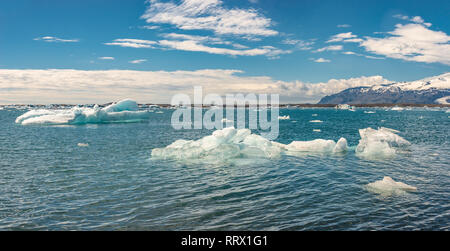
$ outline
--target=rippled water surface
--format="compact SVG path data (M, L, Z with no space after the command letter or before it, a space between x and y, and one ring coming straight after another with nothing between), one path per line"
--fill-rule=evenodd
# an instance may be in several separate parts
M369 109L375 113L364 113L367 109L359 109L355 112L331 109L282 109L279 115L290 115L290 120L280 120L280 136L276 141L286 144L296 140L331 139L336 141L345 136L350 146L356 146L360 138L358 129L384 127L399 130L401 136L412 143L408 150L398 154L394 158L370 160L359 158L353 151L338 155L283 156L265 161L238 165L187 164L181 161L157 160L150 159L152 149L164 147L179 139L199 139L213 132L206 130L173 130L170 124L171 110L165 110L161 113L151 113L149 121L137 123L94 124L70 126L19 125L13 121L26 111L7 109L0 111L0 230L260 230L450 230L450 179L449 114L443 109L418 109L399 111L387 111L383 109ZM384 175L418 188L418 192L386 196L368 192L366 184L383 179ZM309 123L319 119L324 123Z

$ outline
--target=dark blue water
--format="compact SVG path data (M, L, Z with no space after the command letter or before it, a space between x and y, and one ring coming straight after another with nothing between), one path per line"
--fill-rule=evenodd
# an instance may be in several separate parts
M331 109L282 109L279 115L290 115L291 120L280 120L280 136L276 141L287 144L295 140L331 139L336 141L344 136L351 146L356 146L360 138L357 129L384 127L399 130L401 136L412 143L408 151L397 154L394 158L371 160L360 158L351 151L343 155L284 156L261 163L237 165L188 164L178 161L162 161L150 159L152 149L164 147L179 139L199 139L213 132L206 130L173 130L170 124L171 110L164 110L163 114L151 113L149 121L138 123L97 124L70 126L19 125L13 121L25 111L9 109L0 111L0 230L263 230L450 230L450 199L449 114L442 110L413 109L399 112L373 108L376 113L368 114L359 109L355 112ZM384 197L368 191L364 186L381 178L389 176L396 180L417 187L418 192ZM308 123L314 119L322 120L324 123ZM77 143L88 143L89 147L80 147ZM321 128L321 133L312 131Z

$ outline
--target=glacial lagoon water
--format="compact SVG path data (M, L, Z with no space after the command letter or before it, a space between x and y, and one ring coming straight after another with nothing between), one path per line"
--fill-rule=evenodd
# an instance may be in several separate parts
M181 138L192 144L214 134L214 130L174 130L170 124L172 109L153 109L149 112L111 116L103 111L64 111L50 110L37 112L30 117L32 122L43 116L48 123L16 123L16 119L28 111L14 108L3 108L0 112L0 230L450 230L450 117L444 108L416 108L397 111L381 108L360 108L355 111L330 109L280 109L280 134L270 149L280 154L266 155L268 148L262 148L258 137L258 131L252 131L251 142L258 146L246 148L250 141L244 139L226 143L211 152L201 153L192 160L176 157L190 149L188 144L179 151L163 151L169 146ZM389 148L386 155L357 154L361 138L359 129L374 128L363 132L399 141L389 132L410 143L397 147ZM309 151L312 140L324 139L325 147ZM334 151L336 143L344 137L348 145L344 151ZM67 123L66 117L77 116L76 123ZM234 149L243 150L238 155L230 155ZM303 151L292 151L288 146L295 146Z

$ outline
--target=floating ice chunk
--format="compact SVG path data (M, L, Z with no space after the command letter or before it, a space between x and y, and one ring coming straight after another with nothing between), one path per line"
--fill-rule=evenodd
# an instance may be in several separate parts
M336 144L333 150L334 153L340 153L347 152L348 148L348 144L346 139L344 138L340 138Z
M391 177L385 176L382 180L376 181L372 183L370 183L366 186L369 191L375 193L387 196L394 195L404 194L406 192L416 192L417 188L413 186L408 185L404 183L394 181Z
M112 112L131 111L136 111L138 110L138 106L137 102L130 99L126 99L110 105L102 109L103 111L108 112Z
M165 112L161 111L156 111L155 113L159 114L163 114Z
M286 116L279 116L278 119L281 120L289 120L290 118L290 116L288 115L284 115Z
M396 149L411 145L408 141L401 137L395 133L399 133L399 131L392 129L382 127L377 130L370 128L360 129L359 132L361 138L355 150L356 154L361 157L370 159L375 158L380 158L393 157L396 153Z
M89 147L89 144L87 143L78 143L77 146L80 147Z
M286 147L288 151L307 152L332 152L336 144L333 140L315 139L317 140L307 141L294 141L288 145Z
M312 120L308 122L312 123L323 123L323 121L319 120Z
M268 140L260 135L252 134L249 129L237 129L231 127L215 131L210 135L197 140L178 140L166 147L153 149L151 155L153 159L170 159L188 162L215 163L220 163L227 162L239 159L253 159L257 160L278 158L283 155L297 155L300 153L326 153L330 154L339 152L343 152L347 150L347 143L345 139L339 140L337 144L332 140L317 139L312 141L295 141L288 145Z
M317 114L312 114L313 117L317 117L319 115Z
M350 105L346 104L340 104L335 107L337 109L344 110L348 110L352 107Z
M364 111L364 113L369 114L373 114L377 112L372 111Z
M279 145L266 139L261 136L253 134L247 129L237 129L231 127L221 130L217 130L211 135L195 141L189 140L178 140L166 147L153 149L152 154L152 158L159 159L172 159L186 161L217 162L225 161L238 158L270 158L279 157L281 153L281 149Z
M24 125L37 124L48 124L52 125L71 124L107 123L130 122L139 122L148 119L149 113L145 111L137 111L138 107L136 102L127 99L101 109L97 105L93 108L81 107L73 107L72 109L62 110L61 109L53 110L44 109L32 110L27 112L16 119L16 123Z
M393 111L403 111L404 109L404 108L396 106L390 109Z
M332 140L317 139L310 141L295 141L285 146L286 151L287 150L286 154L291 155L298 155L298 153L315 153L324 154L339 153L346 152L348 148L346 138L341 138L337 143Z
M321 129L313 129L313 132L321 132Z

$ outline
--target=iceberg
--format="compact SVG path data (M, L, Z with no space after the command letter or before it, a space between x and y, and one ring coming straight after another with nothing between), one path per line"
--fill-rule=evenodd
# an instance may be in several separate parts
M289 120L290 118L290 116L288 115L284 115L286 116L279 116L278 119L281 120Z
M399 133L399 131L392 129L382 127L377 130L370 128L360 129L359 132L361 138L355 150L357 156L370 159L377 158L381 158L392 157L396 155L397 149L411 145L409 144L411 143L395 133Z
M403 111L404 109L404 108L396 106L394 107L392 107L391 110L394 111Z
M323 121L319 120L312 120L308 122L312 123L323 123Z
M391 177L385 176L382 180L376 181L367 185L366 186L367 190L371 192L386 196L397 195L405 194L405 192L416 192L417 188L413 186L408 185L404 183L394 181Z
M287 145L268 140L260 135L252 134L250 129L236 129L232 126L224 129L215 131L210 135L197 140L178 140L164 148L156 148L152 150L151 155L152 159L175 160L189 162L215 163L224 162L240 159L255 159L255 160L280 158L283 155L290 155L294 156L307 153L323 153L327 154L340 153L347 151L347 139L341 138L337 143L332 140L317 139L310 141L294 141Z
M126 99L119 102L115 103L103 108L101 108L97 105L92 108L82 107L75 107L66 110L58 109L54 110L48 109L31 110L20 116L14 121L18 124L27 125L38 125L42 124L49 125L56 125L69 124L74 125L79 124L102 123L115 123L136 122L140 122L148 119L150 114L146 111L138 111L138 106L136 102L130 99Z

